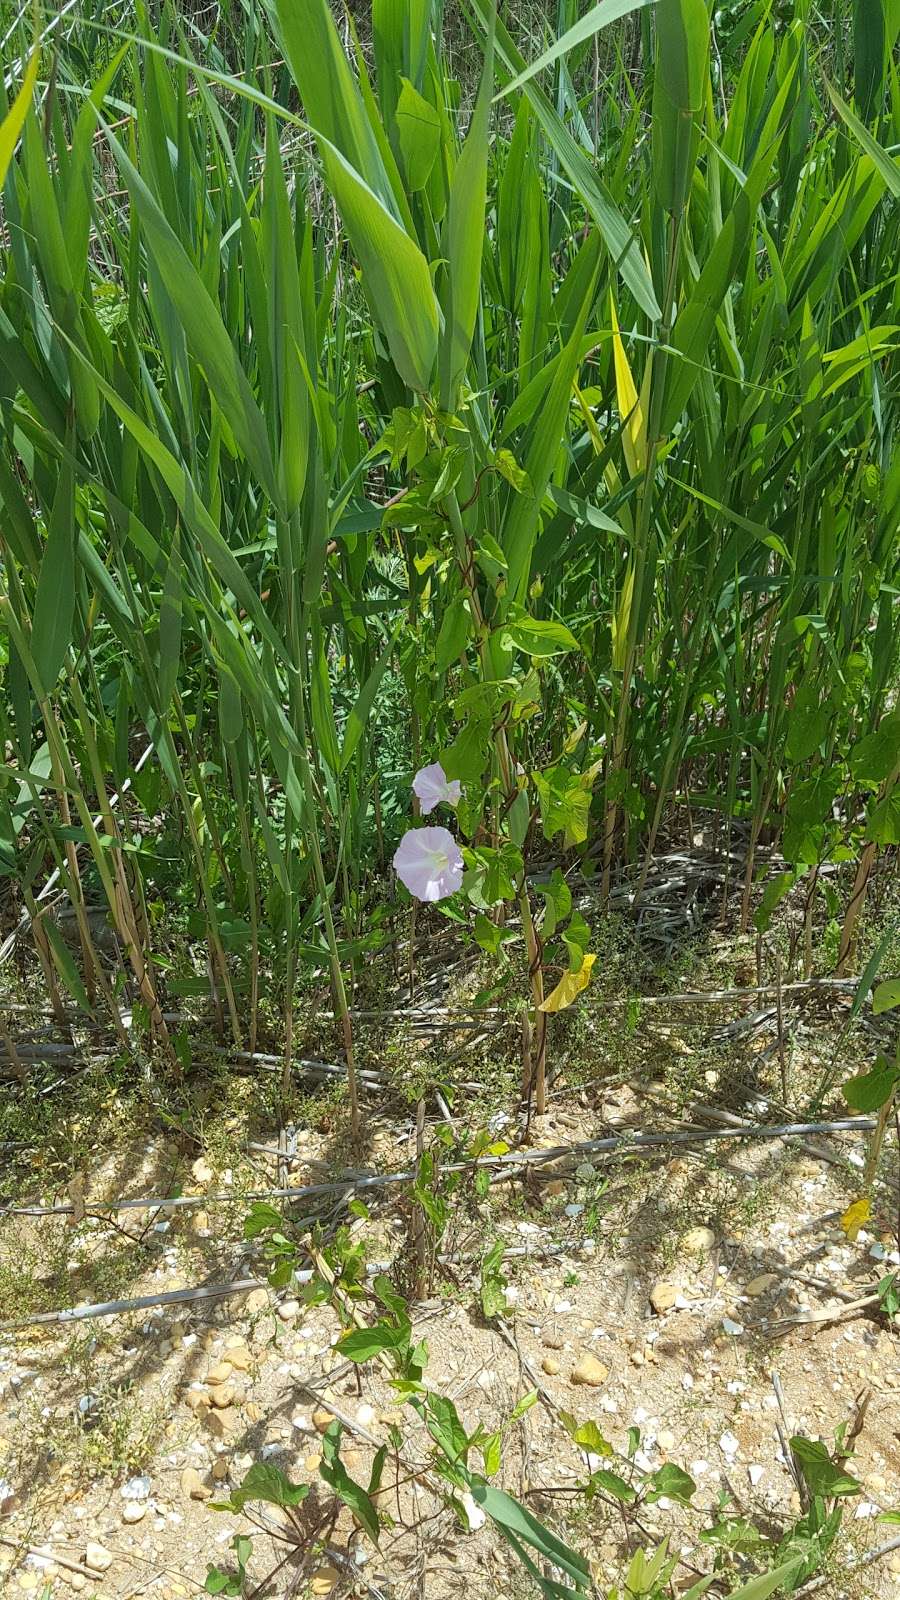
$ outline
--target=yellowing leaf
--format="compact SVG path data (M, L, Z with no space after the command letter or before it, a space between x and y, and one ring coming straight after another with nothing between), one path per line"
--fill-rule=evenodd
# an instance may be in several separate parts
M573 392L584 420L596 455L602 455L604 450L604 441L592 409L587 397L579 387L577 382L573 382Z
M0 125L0 188L4 184L9 166L31 102L37 75L39 59L39 49L35 46L28 63L23 82L10 110Z
M852 1203L841 1216L841 1225L847 1237L851 1242L855 1241L863 1225L869 1220L871 1213L871 1201L867 1198L860 1198Z
M637 388L621 337L613 298L611 293L610 304L618 409L623 422L623 446L629 474L632 478L644 470L646 463L646 424L643 400L639 397Z
M624 579L618 608L612 619L612 662L614 670L623 671L628 637L634 585L634 567L630 561Z
M552 992L544 1001L539 1010L545 1013L557 1013L571 1005L579 993L587 987L596 958L596 954L586 954L581 966L577 972L567 972Z

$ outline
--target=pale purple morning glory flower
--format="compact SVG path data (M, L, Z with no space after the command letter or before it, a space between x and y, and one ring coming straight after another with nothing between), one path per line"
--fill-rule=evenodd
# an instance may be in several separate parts
M427 815L442 801L455 808L461 798L461 784L459 780L448 781L444 769L438 761L420 769L413 779L412 788L419 800L422 814Z
M446 828L427 826L409 830L403 837L393 859L393 865L401 880L414 898L426 902L437 902L455 893L461 886L464 868L463 856L458 844Z

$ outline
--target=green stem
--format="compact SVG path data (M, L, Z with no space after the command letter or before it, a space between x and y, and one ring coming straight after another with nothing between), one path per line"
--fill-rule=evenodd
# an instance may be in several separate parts
M526 1079L523 1088L526 1099L534 1091L535 1114L542 1116L546 1110L547 1017L544 1011L543 946L532 915L524 867L517 894L525 941L534 1014L529 1060L523 1064ZM493 675L489 651L489 630L481 605L474 574L474 564L457 496L454 491L445 502L454 543L457 560L469 597L476 634L483 681L489 681ZM505 801L511 805L517 791L515 764L510 748L506 728L501 721L492 731Z

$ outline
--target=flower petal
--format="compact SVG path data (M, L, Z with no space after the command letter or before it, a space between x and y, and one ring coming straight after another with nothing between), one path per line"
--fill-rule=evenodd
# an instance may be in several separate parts
M435 902L454 894L461 886L464 867L462 853L454 837L444 827L426 827L407 830L393 858L394 867L405 886L416 899L426 902Z
M448 782L444 769L439 761L425 766L416 773L412 783L413 791L419 800L422 815L427 815L442 801L454 806L458 804L461 794L461 785L459 781Z

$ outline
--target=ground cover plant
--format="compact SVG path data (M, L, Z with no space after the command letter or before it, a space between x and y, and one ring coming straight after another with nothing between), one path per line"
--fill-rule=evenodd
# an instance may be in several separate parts
M337 12L323 0L250 0L214 7L120 3L0 8L7 108L0 130L0 736L1 1037L6 1201L22 1200L29 1152L45 1147L85 1065L111 1122L140 1104L189 1150L210 1088L237 1070L268 1084L252 1115L277 1124L277 1190L286 1189L303 1076L327 1085L332 1174L367 1166L372 1095L415 1107L402 1274L370 1274L345 1222L295 1212L246 1178L247 1236L278 1292L300 1280L342 1325L337 1354L378 1367L435 1446L422 1478L471 1530L475 1506L506 1540L532 1593L591 1593L591 1560L492 1480L530 1389L499 1428L467 1431L450 1397L432 1386L413 1308L433 1291L456 1213L486 1200L492 1167L552 1140L556 1095L589 1094L606 1007L614 1011L619 1087L653 1005L682 1004L696 970L701 1005L751 995L776 1037L760 1064L728 1064L733 1030L707 1073L773 1128L860 1117L871 1143L840 1204L848 1240L881 1216L896 1155L897 848L900 843L900 439L897 422L900 321L900 7L895 0L604 1L594 8L383 0ZM764 1594L819 1581L857 1483L848 1431L829 1442L784 1437L798 1505L792 1526L746 1532L729 1513L708 1536L717 1562L689 1590ZM639 1512L690 1503L694 1479L564 1413L589 1466L578 1493L621 1506L633 1547L617 1587L632 1596L666 1594L675 1570L665 1534L647 1546ZM403 1429L375 1452L367 1488L346 1471L339 1417L323 1436L321 1479L378 1546L384 1465L405 1482ZM289 1555L325 1536L306 1522L308 1490L259 1462L227 1501L234 1516L261 1499L287 1514ZM796 1057L786 1012L823 993L845 1007L814 1067ZM40 1198L85 1223L83 1125ZM478 1252L480 1315L507 1328L502 1240ZM241 1531L210 1592L251 1593ZM896 1278L886 1269L865 1301L879 1327L896 1325ZM697 1082L667 1086L667 1112L680 1114L704 1092ZM714 925L730 953L713 989L705 942ZM51 1312L29 1287L2 1314Z

